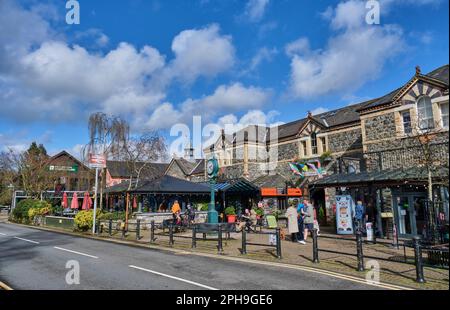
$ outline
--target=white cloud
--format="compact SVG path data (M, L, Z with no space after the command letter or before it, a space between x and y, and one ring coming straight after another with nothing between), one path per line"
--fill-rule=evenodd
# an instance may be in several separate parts
M191 83L200 76L209 77L214 77L218 74L226 71L233 67L235 60L235 49L233 45L231 36L221 35L219 26L215 24L201 29L193 29L183 31L175 37L172 43L172 49L175 55L175 58L169 70L169 75L186 82Z
M263 17L270 1L268 0L249 0L246 5L245 11L245 15L251 23L252 22L259 22Z
M297 54L302 54L306 53L310 51L310 44L308 39L303 37L287 44L285 48L285 51L288 56L294 56Z
M333 93L348 93L357 89L365 83L378 77L386 63L395 57L405 48L406 44L402 37L402 29L394 25L384 25L370 26L365 23L365 7L362 1L351 0L339 4L332 12L325 14L329 20L331 28L335 32L335 36L330 38L323 49L311 50L308 39L302 38L288 45L285 50L291 58L291 95L295 98L307 98L316 97Z
M327 108L321 107L317 107L319 108L316 108L311 111L312 115L318 115L329 111L329 109Z
M281 114L277 111L273 110L266 113L260 110L249 110L248 112L239 118L233 114L228 114L223 116L218 119L217 124L220 128L224 128L226 134L232 134L250 125L257 125L269 127L277 126L282 123L274 121L279 114Z
M250 62L248 69L242 72L244 73L242 74L247 74L256 70L257 70L260 65L264 62L271 62L275 56L276 55L278 54L278 50L276 48L272 48L270 49L266 47L261 47L253 57Z
M216 88L213 94L197 99L188 99L181 104L178 108L169 102L162 105L155 110L146 124L147 127L154 129L166 129L177 123L181 122L189 124L192 122L192 117L196 115L202 116L203 121L209 122L217 115L223 112L240 111L248 109L253 109L262 107L267 103L271 96L271 90L265 89L252 86L246 87L239 83L235 83L228 85L222 85Z

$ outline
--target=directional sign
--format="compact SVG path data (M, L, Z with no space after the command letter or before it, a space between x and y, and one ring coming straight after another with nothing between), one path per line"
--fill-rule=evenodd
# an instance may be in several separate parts
M106 166L106 158L104 155L90 154L89 157L89 167L92 168L105 168Z

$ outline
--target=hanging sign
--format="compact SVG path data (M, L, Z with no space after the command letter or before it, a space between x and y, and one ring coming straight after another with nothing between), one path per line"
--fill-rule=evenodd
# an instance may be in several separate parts
M353 234L352 211L353 205L353 201L351 196L347 195L340 195L336 197L336 209L337 233L342 235L347 234Z
M100 168L98 169L106 168L106 158L104 155L90 154L89 157L89 166L91 169Z

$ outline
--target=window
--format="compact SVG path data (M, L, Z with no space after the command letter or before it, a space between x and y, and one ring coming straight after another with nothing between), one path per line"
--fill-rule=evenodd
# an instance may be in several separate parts
M318 153L317 140L317 136L314 132L311 136L311 150L313 155L319 154Z
M432 107L432 103L430 97L424 96L423 96L418 99L417 104L418 115L419 127L420 129L425 130L434 128L434 123Z
M301 141L303 156L306 157L308 155L307 150L307 145L306 141Z
M440 105L441 115L442 123L442 127L447 128L449 128L449 103L447 102Z
M412 132L411 120L411 116L409 111L405 111L407 112L402 112L402 113L403 131L404 134L411 134Z
M322 148L322 152L327 152L326 138L324 137L319 138L321 139Z

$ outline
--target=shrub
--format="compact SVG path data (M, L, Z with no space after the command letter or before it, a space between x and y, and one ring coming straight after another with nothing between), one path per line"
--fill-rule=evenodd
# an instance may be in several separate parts
M255 211L257 215L261 217L262 216L264 216L264 210L261 208L256 208Z
M198 204L198 210L201 211L208 211L209 208L209 204L207 203L202 203Z
M125 220L126 214L125 212L106 212L108 213L104 213L100 214L99 219L102 220L108 221L109 220Z
M45 201L41 201L36 199L26 199L19 202L12 212L12 220L18 222L28 223L33 220L35 216L39 215L43 215L50 214L52 210L51 208L51 204Z
M224 211L225 215L229 216L227 215L236 215L236 211L234 207L230 206L226 208L225 209Z
M93 224L93 210L90 210L86 211L82 211L78 212L74 219L75 224L76 228L77 229L81 231L86 231L92 228ZM101 214L101 213L100 209L99 211L98 209L96 218L100 218Z
M283 212L281 210L277 209L273 210L271 213L278 221L279 216L283 214Z

